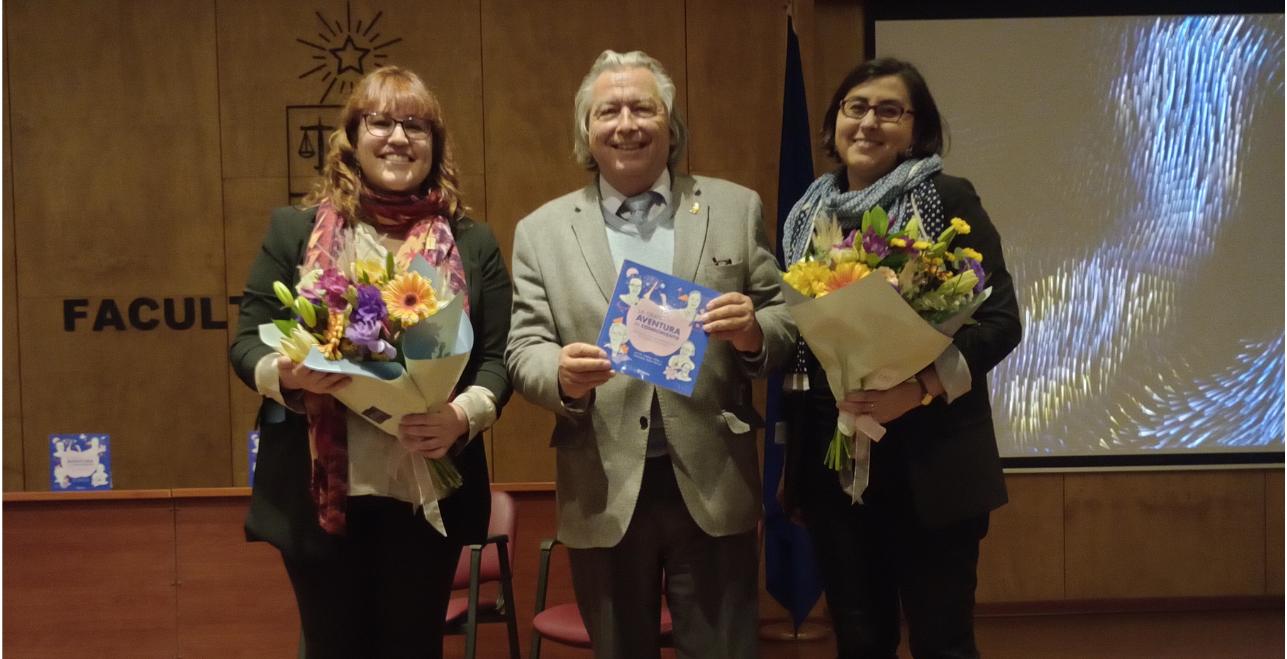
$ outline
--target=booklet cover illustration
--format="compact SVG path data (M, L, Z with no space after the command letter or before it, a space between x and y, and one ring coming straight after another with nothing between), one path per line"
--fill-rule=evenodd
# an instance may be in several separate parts
M718 296L718 292L626 260L623 264L597 344L607 351L613 370L689 396L693 390L708 343L708 335L699 327L696 319L704 311L706 303Z
M51 434L50 439L50 457L51 491L70 491L111 490L110 436L106 434Z

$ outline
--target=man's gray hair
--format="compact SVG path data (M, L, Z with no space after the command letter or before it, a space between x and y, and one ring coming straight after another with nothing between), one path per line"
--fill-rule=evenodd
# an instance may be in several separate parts
M641 51L632 51L624 54L606 49L597 59L582 83L575 98L574 152L577 162L590 171L598 171L598 167L589 150L589 118L593 96L593 85L600 75L607 71L636 68L645 68L653 74L666 111L670 133L670 144L668 166L673 169L679 161L687 142L687 127L674 105L676 87L660 62Z

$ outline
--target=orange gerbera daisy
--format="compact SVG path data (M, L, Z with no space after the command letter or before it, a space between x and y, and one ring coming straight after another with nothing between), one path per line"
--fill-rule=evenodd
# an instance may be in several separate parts
M872 272L865 263L857 262L847 262L838 264L830 278L819 284L819 297L864 278Z
M429 282L416 272L409 272L397 276L382 289L382 297L386 303L389 315L401 321L403 325L408 327L435 314L438 307L435 293Z

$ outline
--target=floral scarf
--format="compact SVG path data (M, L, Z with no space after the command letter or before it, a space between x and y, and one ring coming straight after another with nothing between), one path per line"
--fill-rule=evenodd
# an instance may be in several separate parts
M448 208L439 189L424 196L398 196L363 193L361 200L362 209L370 217L375 218L377 228L394 235L406 235L394 258L396 267L405 272L416 255L423 256L430 264L444 272L453 294L465 294L466 286L463 265L446 213ZM343 536L346 526L345 514L348 486L347 420L344 405L330 395L306 392L304 399L309 425L309 438L312 461L311 495L318 508L319 524L329 533ZM352 238L353 231L347 222L327 200L319 205L301 269L303 273L335 266ZM466 295L463 306L468 314L469 301Z

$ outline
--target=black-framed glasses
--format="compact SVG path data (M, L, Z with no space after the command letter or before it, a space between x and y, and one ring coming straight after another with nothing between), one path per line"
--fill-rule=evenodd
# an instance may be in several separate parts
M873 111L878 122L883 123L896 123L900 121L904 114L915 114L912 110L908 109L897 103L889 102L872 105L863 99L857 98L843 100L839 110L848 118L861 121L869 111Z
M407 139L416 141L427 139L431 133L431 127L429 121L415 117L408 117L401 119L397 119L389 115L381 113L368 113L362 117L367 131L376 137L385 138L393 134L395 126L401 125Z

